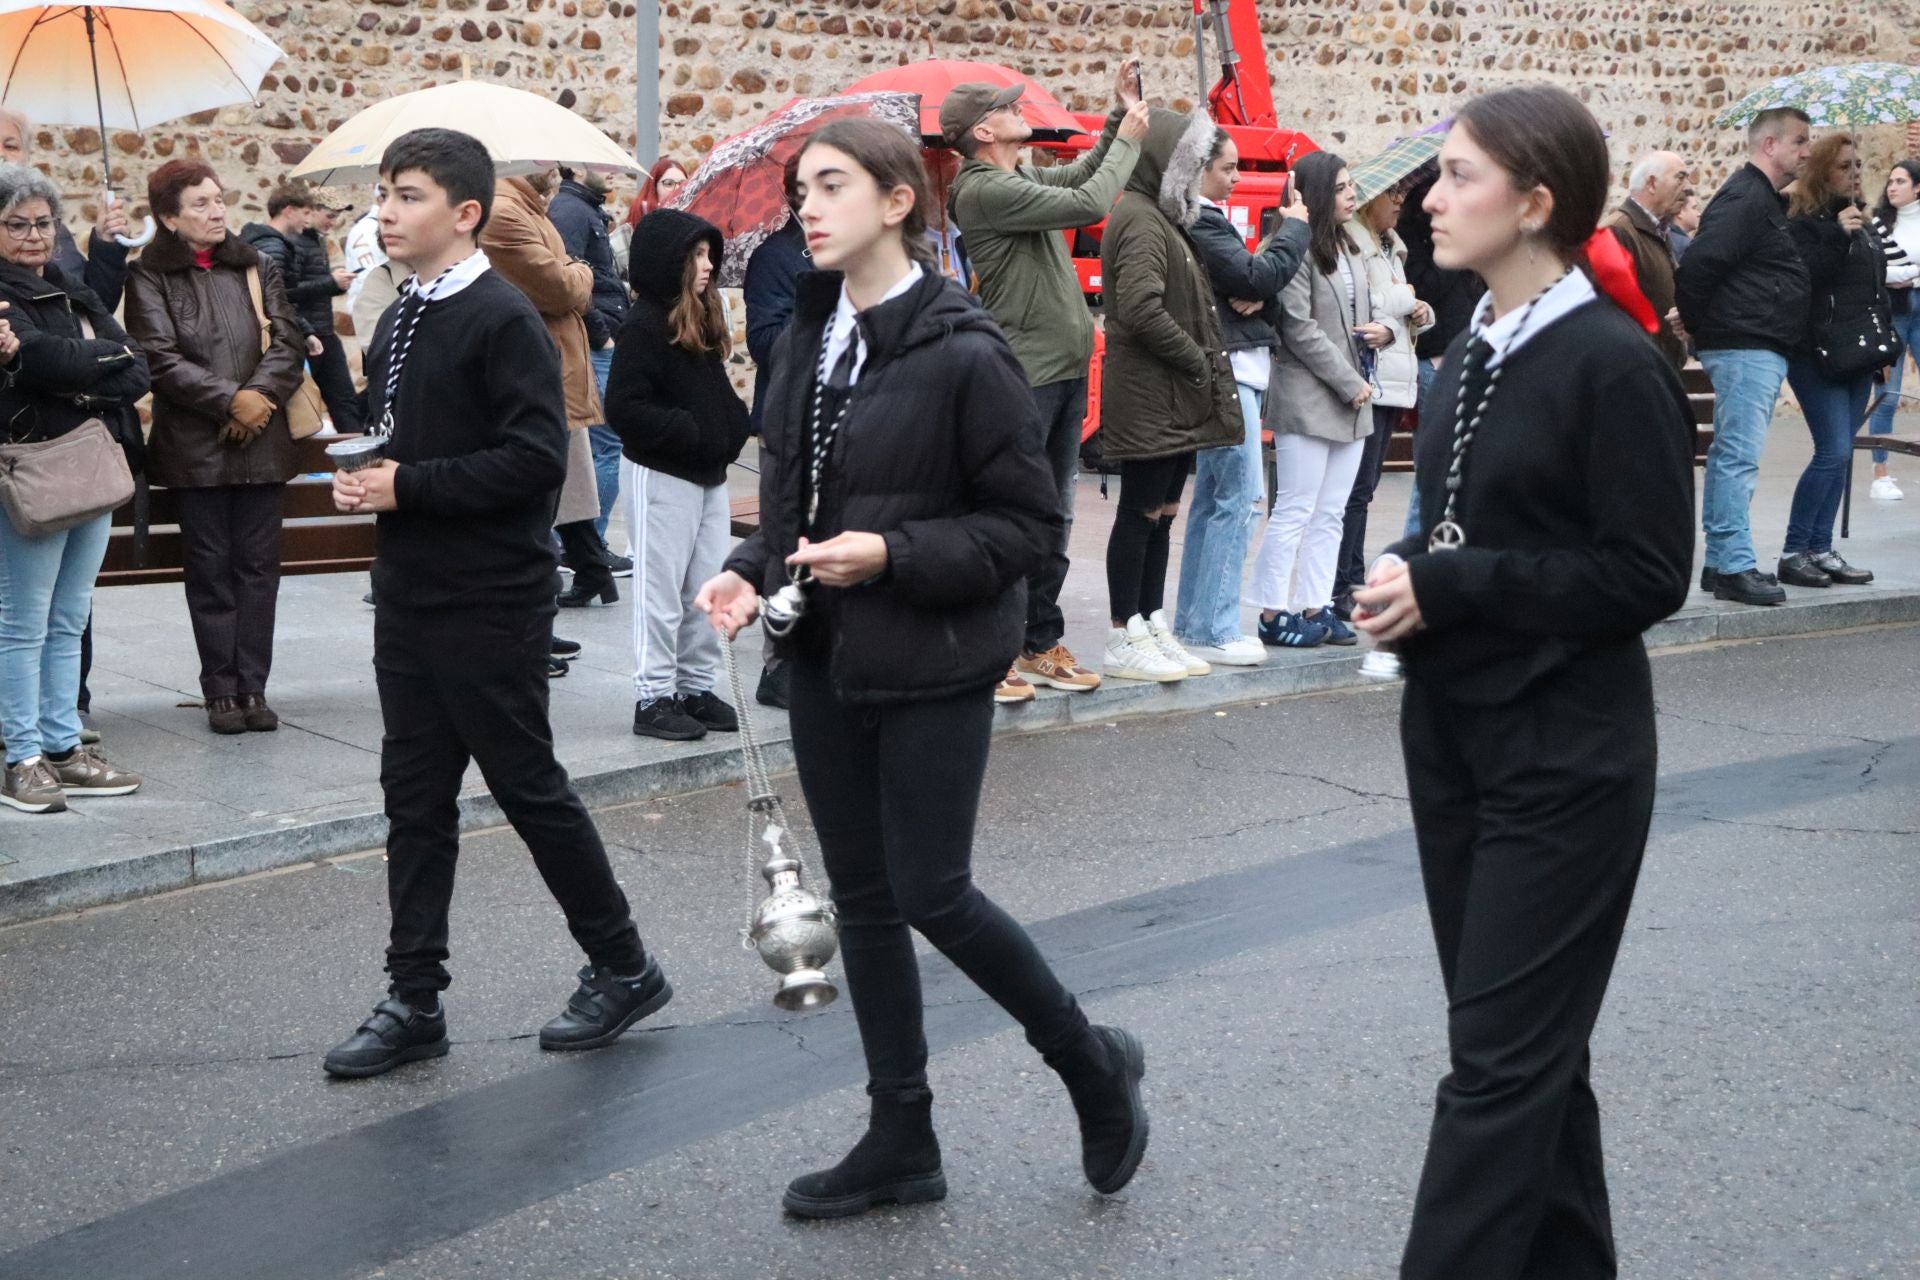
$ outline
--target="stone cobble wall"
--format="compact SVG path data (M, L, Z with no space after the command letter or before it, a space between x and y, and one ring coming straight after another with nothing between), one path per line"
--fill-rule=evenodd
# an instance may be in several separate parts
M1598 0L1258 0L1282 120L1354 158L1447 114L1467 95L1508 84L1550 79L1583 96L1611 134L1621 173L1641 149L1671 145L1694 157L1709 188L1738 160L1741 139L1711 122L1730 100L1774 75L1831 62L1920 59L1920 1L1733 0L1641 3ZM288 53L265 81L258 102L111 138L114 182L137 198L151 169L173 155L205 155L227 180L241 216L257 216L267 191L329 129L369 101L470 73L551 96L591 118L626 145L634 141L635 6L622 0L240 0L236 7L266 30ZM1076 110L1102 109L1119 60L1141 56L1150 93L1179 107L1198 95L1188 0L836 0L807 4L706 0L664 0L659 9L662 149L687 160L794 96L835 90L876 69L928 57L985 59L1019 67ZM93 128L39 126L36 156L70 191L73 221L91 220L101 164ZM1876 169L1908 149L1904 131L1883 127L1867 135L1868 165Z

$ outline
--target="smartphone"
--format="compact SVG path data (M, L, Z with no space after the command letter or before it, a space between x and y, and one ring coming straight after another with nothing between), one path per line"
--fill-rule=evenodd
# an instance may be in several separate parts
M1146 100L1144 85L1143 71L1141 65L1136 61L1134 73L1136 84L1136 96L1142 101Z
M1294 202L1294 190L1295 180L1293 172L1289 171L1283 176L1283 186L1279 206L1283 208L1291 206Z

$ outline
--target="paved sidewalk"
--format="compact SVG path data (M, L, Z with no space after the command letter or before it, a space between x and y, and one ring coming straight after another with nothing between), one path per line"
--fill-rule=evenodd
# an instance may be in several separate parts
M196 658L179 586L104 589L97 598L93 720L115 762L144 774L148 783L136 797L78 802L66 815L30 816L0 809L0 924L380 846L386 837L377 778L380 720L370 663L372 610L360 601L367 584L359 575L291 578L282 587L272 700L284 720L278 734L222 738L208 732L195 689ZM560 633L587 646L568 677L553 684L553 720L562 758L591 805L608 805L735 780L741 774L734 735L712 735L698 744L668 744L631 735L630 592L616 606L561 613ZM1694 593L1685 609L1649 636L1655 647L1754 638L1920 619L1920 471L1909 471L1906 502L1857 502L1846 556L1879 575L1871 588L1792 591L1785 609L1743 609ZM1269 663L1166 686L1114 682L1088 696L1046 692L1031 706L1000 710L999 729L1013 733L1338 688L1359 682L1360 650L1325 648L1306 652L1270 651ZM1069 646L1095 666L1105 635L1104 546L1113 511L1095 476L1082 478L1065 601ZM1794 481L1809 449L1798 412L1785 409L1776 421L1754 510L1764 568L1776 553ZM1409 477L1388 476L1375 500L1370 545L1381 546L1396 533L1406 509ZM462 819L471 828L497 824L500 814L472 773ZM755 707L777 761L785 762L785 715ZM739 649L749 690L760 674L757 635ZM1861 454L1855 476L1862 496L1870 468ZM754 477L736 469L736 488L748 492Z

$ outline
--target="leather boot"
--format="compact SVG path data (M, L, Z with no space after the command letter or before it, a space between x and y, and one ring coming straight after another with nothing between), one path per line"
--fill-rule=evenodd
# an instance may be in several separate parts
M855 1215L882 1203L907 1204L942 1200L947 1192L938 1143L931 1122L931 1092L921 1089L898 1093L878 1094L872 1098L869 1128L844 1159L834 1167L800 1176L789 1185L782 1202L787 1212L805 1218L834 1218Z
M210 728L214 733L224 735L237 735L247 732L245 713L237 697L223 696L206 699L205 706Z
M555 527L563 546L566 561L573 570L574 576L571 586L555 598L560 607L586 607L597 599L604 604L617 603L619 596L606 547L588 520Z
M1150 1124L1140 1096L1140 1082L1144 1074L1144 1048L1137 1037L1121 1028L1095 1025L1069 1048L1046 1056L1047 1063L1063 1078L1079 1118L1083 1150L1083 1169L1090 1184L1102 1194L1113 1194L1126 1185L1138 1168L1147 1145Z
M278 730L280 719L261 694L241 694L239 701L246 729L250 732L272 732Z

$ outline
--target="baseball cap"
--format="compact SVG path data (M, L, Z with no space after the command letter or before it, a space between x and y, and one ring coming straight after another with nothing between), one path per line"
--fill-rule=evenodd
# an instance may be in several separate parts
M954 144L989 114L1021 100L1025 92L1025 85L999 87L979 82L958 85L949 91L940 107L939 120L943 137L949 145Z

